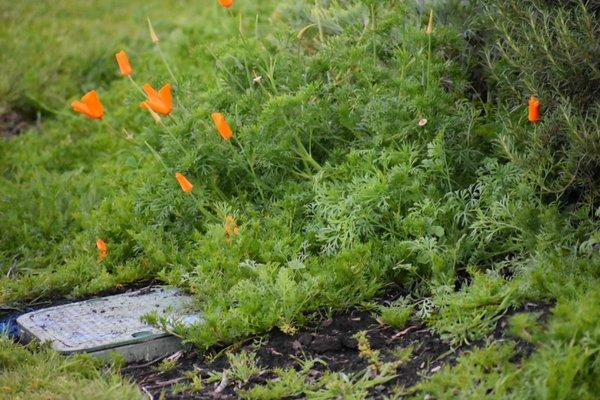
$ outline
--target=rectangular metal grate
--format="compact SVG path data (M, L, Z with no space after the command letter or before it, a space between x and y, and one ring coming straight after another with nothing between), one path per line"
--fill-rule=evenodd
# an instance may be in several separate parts
M63 305L35 311L20 316L17 321L23 337L29 340L50 341L54 349L64 354L79 352L96 353L112 349L127 348L129 353L144 354L143 359L153 355L161 349L155 349L150 353L137 350L156 347L156 343L168 343L169 352L176 348L174 337L142 321L143 316L154 311L172 321L176 321L187 325L202 321L201 315L190 311L192 298L171 287L151 287L132 292ZM125 355L129 362L141 357Z

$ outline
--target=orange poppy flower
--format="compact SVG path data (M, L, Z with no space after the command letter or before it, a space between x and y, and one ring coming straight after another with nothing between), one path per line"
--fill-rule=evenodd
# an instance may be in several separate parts
M106 244L102 239L98 238L97 237L96 244L96 245L99 251L98 257L100 261L104 260L107 257L108 253L108 249Z
M149 84L145 84L143 87L143 91L147 94L148 99L140 104L140 108L149 108L155 112L164 115L169 115L173 108L171 89L171 84L165 84L158 92Z
M220 134L222 138L226 140L230 140L233 135L232 129L226 120L222 113L213 113L211 116L219 134Z
M101 103L98 95L94 89L85 94L81 99L81 101L73 101L71 104L72 109L77 112L85 115L90 118L95 119L102 119L104 113L104 109Z
M533 96L531 96L529 100L528 118L530 122L534 123L540 120L540 103L539 99Z
M120 71L123 76L130 76L132 73L132 68L129 61L128 57L124 50L122 50L115 55Z
M189 193L193 190L193 186L191 182L182 174L178 172L175 175L175 176L181 187L184 192Z
M234 4L234 0L218 0L219 5L225 8L229 8Z

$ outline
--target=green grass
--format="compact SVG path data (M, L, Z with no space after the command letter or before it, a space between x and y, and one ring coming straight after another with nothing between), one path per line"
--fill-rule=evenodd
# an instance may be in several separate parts
M57 35L72 26L67 20L41 17L27 27L32 45L17 45L12 50L31 65L5 100L10 107L43 110L42 103L56 109L38 130L4 142L0 148L0 304L13 305L56 295L79 295L150 278L181 286L197 297L206 322L179 332L199 349L244 338L278 326L284 329L303 323L313 310L341 308L367 301L393 282L413 289L399 307L384 309L383 322L400 327L413 314L455 345L485 339L503 313L528 301L553 300L558 304L546 330L529 317L514 318L512 332L539 345L537 353L520 363L513 363L514 346L490 343L411 390L417 397L431 392L437 397L478 398L489 393L499 398L589 398L598 388L598 318L591 305L597 303L600 272L597 178L598 101L593 83L597 78L598 24L591 11L576 2L557 6L530 0L517 9L499 1L473 9L449 0L437 7L434 33L426 34L428 10L411 3L349 0L292 2L253 2L238 1L231 14L215 6L200 6L197 14L170 9L171 19L149 3L110 14L99 5L89 16L99 15L122 29L87 40L93 29L76 36L60 34L68 44L57 46L67 61L62 71L52 57L36 59L40 24L57 23ZM118 77L112 55L122 47L130 52L135 80L159 86L172 79L146 37L145 15L151 13L170 66L175 70L176 111L159 126L137 106L142 99L128 81ZM98 88L107 109L106 119L118 132L69 111L65 103L92 87ZM322 389L289 379L289 387L273 384L247 392L249 398ZM336 374L326 380L330 393L364 392L373 380L339 381ZM236 133L231 142L221 140L209 119L213 111L224 112ZM526 98L538 95L544 104L541 123L527 123ZM194 195L183 193L174 178L175 171L183 172L195 185ZM94 238L102 237L110 247L108 259L98 262ZM25 2L31 16L68 5L37 5ZM240 233L228 236L223 225L233 215ZM125 25L118 23L121 12L141 16ZM78 56L100 69L79 68ZM19 70L10 62L3 67L7 77ZM134 137L130 141L119 135L123 128Z
M137 387L123 380L114 366L104 370L99 362L88 356L79 355L66 358L46 348L33 346L27 347L16 345L4 337L0 337L0 399L23 400L77 399L112 400L135 400L144 398Z
M39 1L27 0L18 2L0 1L0 40L3 50L2 73L0 79L0 110L13 108L34 114L38 111L52 115L65 111L64 106L69 99L92 87L107 87L118 75L112 58L116 48L123 46L133 55L141 54L150 47L146 25L146 18L151 17L164 40L169 35L176 35L179 29L201 22L209 7L199 2L186 0L171 4L157 0L143 1L96 0L78 4L68 0Z
M393 305L388 307L380 307L380 313L382 322L392 327L397 328L401 328L405 327L409 320L412 314L413 310L413 306L399 305Z

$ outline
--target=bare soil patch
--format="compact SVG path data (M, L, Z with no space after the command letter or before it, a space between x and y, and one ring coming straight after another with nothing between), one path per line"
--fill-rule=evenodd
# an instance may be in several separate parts
M185 371L196 371L205 379L210 372L222 372L230 367L223 348L215 348L203 355L195 351L181 352L176 367L166 372L158 372L156 368L157 363L133 364L124 368L123 374L131 379L155 399L238 399L237 390L248 389L257 384L263 384L276 377L271 371L275 368L299 368L298 359L317 358L325 362L326 366L317 364L309 376L317 380L325 370L349 373L364 371L368 366L368 361L360 357L356 341L352 336L358 332L366 330L372 349L380 350L383 362L394 361L393 349L414 346L411 358L396 369L397 377L385 385L376 386L372 398L383 398L390 393L394 386L411 387L426 376L434 373L447 364L453 365L458 357L464 352L492 341L511 339L518 342L514 362L518 362L527 357L535 350L534 346L510 336L506 329L509 316L518 312L541 312L540 320L545 321L553 304L549 303L529 303L524 306L509 312L498 321L496 328L489 337L476 343L454 349L438 335L420 323L413 323L401 329L395 329L381 325L370 311L353 309L336 313L333 317L312 323L290 336L275 328L260 340L251 341L236 347L236 351L254 351L261 372L243 384L232 382L221 391L214 393L219 382L204 385L203 391L193 393L189 392L175 393L171 390L174 384L188 382Z
M0 138L10 138L18 135L30 128L36 125L37 117L31 113L14 110L9 110L3 113L0 113Z

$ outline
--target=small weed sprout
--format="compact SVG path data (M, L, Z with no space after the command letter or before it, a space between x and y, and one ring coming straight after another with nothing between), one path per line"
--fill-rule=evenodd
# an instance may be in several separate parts
M224 372L214 371L209 371L206 379L206 383L210 384L213 383L220 382L223 380L223 376Z
M243 350L236 354L232 353L227 353L227 356L230 366L228 370L229 374L228 375L240 382L244 383L248 382L251 377L259 373L260 369L256 363L256 353Z
M194 370L190 371L185 371L184 376L190 380L186 387L186 391L194 393L202 391L204 388L204 384L200 372Z
M413 310L413 306L409 305L400 305L396 305L386 306L380 307L381 320L387 325L394 328L401 328L405 326L409 320L412 314Z
M287 322L281 322L283 323L279 325L279 329L284 333L291 336L296 334L298 332L298 328L292 324Z
M378 374L381 366L380 355L380 351L372 349L369 341L367 335L367 331L360 331L352 337L358 341L358 348L360 357L368 360L370 369L373 374L376 375Z
M188 385L182 382L176 382L174 385L169 388L170 392L171 392L174 394L181 394L186 392L187 390L188 392L189 387Z
M409 361L411 358L416 348L414 345L410 345L406 347L398 347L389 352L396 359L395 362L398 366L403 364Z
M157 372L164 373L171 371L177 367L177 359L173 358L167 358L163 360L157 365L154 368Z

